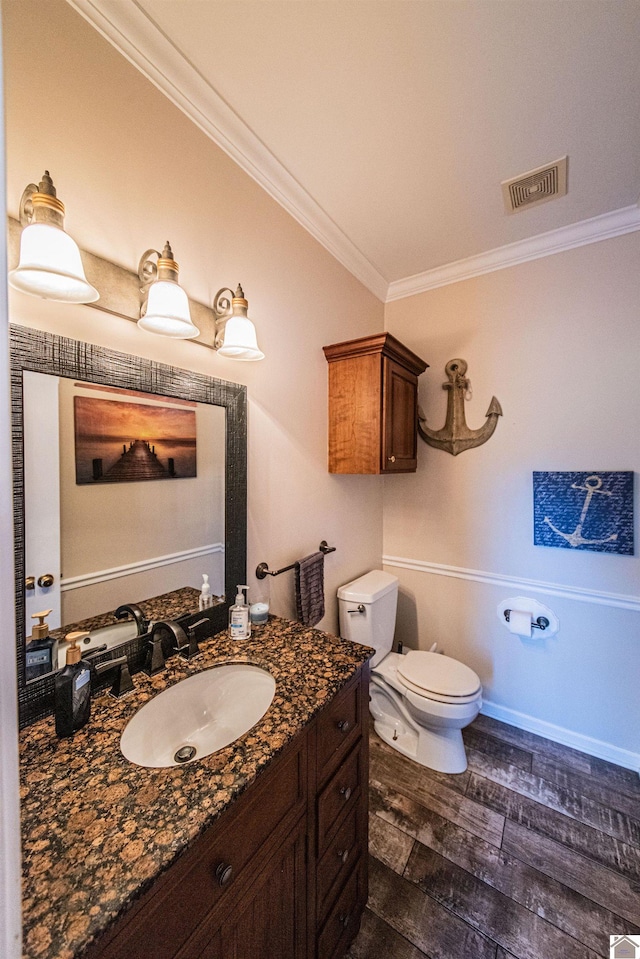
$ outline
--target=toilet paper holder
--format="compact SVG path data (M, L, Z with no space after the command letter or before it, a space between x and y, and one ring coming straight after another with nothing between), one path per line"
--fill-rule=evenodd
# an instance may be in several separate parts
M543 616L538 616L534 621L532 617L531 628L538 628L543 631L547 629L550 624L549 619ZM504 617L507 623L510 621L511 609L504 609Z

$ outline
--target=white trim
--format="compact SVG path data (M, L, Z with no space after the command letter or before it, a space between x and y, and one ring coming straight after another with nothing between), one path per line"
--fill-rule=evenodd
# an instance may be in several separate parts
M20 959L22 952L20 803L19 784L17 673L15 634L15 582L13 544L11 453L11 425L10 421L8 315L6 269L0 279L0 538L4 548L0 556L0 620L2 624L2 671L0 677L0 954L6 959ZM0 219L6 223L4 107L2 73L0 69L0 210ZM0 239L0 262L6 263L6 235L4 230ZM1 28L0 24L0 66L2 61Z
M223 543L216 543L178 552L112 568L62 579L60 586L62 592L99 584L111 580L149 571L166 566L180 563L204 557L218 553L224 553L225 548Z
M640 612L640 596L614 593L503 575L491 572L462 568L424 561L392 556L383 556L382 563L386 566L408 569L424 573L472 581L505 588L536 592L576 601Z
M80 14L200 129L228 155L354 276L380 300L385 301L389 283L244 122L181 54L147 14L135 2L103 4L100 0L66 0Z
M467 279L566 251L585 245L640 230L640 207L633 205L513 243L390 283L387 295L386 303Z
M554 742L570 747L579 751L640 773L640 754L610 744L519 712L483 699L482 713L490 717L515 727L541 736Z

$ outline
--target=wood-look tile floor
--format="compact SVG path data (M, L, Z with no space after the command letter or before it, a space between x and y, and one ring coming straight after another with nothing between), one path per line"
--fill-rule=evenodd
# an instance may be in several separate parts
M447 775L428 770L395 752L370 731L370 896L359 933L349 953L349 959L591 959L609 956L609 935L640 934L640 778L638 774L480 715L464 732L469 764L465 774Z

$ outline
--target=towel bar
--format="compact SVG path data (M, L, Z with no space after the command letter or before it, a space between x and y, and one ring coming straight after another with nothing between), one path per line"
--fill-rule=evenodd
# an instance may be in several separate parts
M277 570L269 570L267 562L262 562L257 566L255 574L257 579L264 579L267 575L272 576L277 576L294 568L296 564L294 563ZM336 547L330 547L324 539L319 546L319 550L325 554L331 553L336 550Z

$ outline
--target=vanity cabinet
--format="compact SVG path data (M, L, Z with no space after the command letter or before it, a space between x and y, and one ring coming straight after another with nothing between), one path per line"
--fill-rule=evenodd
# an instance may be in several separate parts
M329 473L370 474L413 472L417 467L417 389L418 377L428 365L388 332L323 347L329 366Z
M280 959L341 959L358 929L367 894L368 666L363 666L356 675L258 778L103 937L85 952L87 959Z

